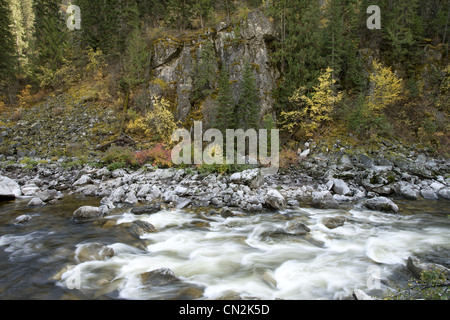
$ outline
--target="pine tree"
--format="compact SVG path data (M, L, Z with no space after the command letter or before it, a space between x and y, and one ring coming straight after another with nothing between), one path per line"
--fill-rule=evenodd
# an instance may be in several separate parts
M198 61L194 68L193 81L193 98L200 101L207 97L207 96L213 92L216 79L216 65L217 63L213 44L209 41L204 41L201 50Z
M216 103L215 114L216 118L215 127L223 132L227 129L236 129L236 108L235 103L233 99L229 76L227 68L225 65L222 65L219 81L218 89L219 91Z
M331 0L327 2L325 10L326 24L324 36L325 45L324 48L324 54L328 59L330 66L333 71L332 78L347 88L361 88L363 83L362 79L360 62L358 56L358 40L357 32L358 22L357 18L358 0Z
M9 80L14 74L15 64L14 45L14 41L13 36L10 30L11 19L11 13L8 4L6 0L0 0L0 83L3 88L3 82Z
M252 128L257 130L259 126L259 116L260 112L259 101L259 96L258 91L256 87L255 79L251 65L246 61L244 65L243 76L242 82L240 86L241 90L240 95L238 102L237 108L237 112L241 121L239 126L245 130Z
M10 7L12 15L11 28L15 41L15 49L18 60L18 74L24 76L27 72L29 60L31 56L31 46L33 38L34 28L34 21L33 0L23 0L21 1L10 1Z
M34 7L36 20L35 27L35 49L36 53L34 65L37 69L40 69L39 73L45 72L45 69L50 72L55 72L63 63L67 53L68 45L68 30L65 21L64 16L60 11L59 2L52 0L35 0Z
M284 0L280 1L273 1L271 9L272 15L280 27L280 41L278 41L274 56L275 61L280 67L283 79L276 93L279 103L284 109L288 104L288 99L299 86L304 86L311 88L315 85L322 69L326 67L326 60L322 54L324 46L324 29L321 22L322 16L319 1L313 0Z

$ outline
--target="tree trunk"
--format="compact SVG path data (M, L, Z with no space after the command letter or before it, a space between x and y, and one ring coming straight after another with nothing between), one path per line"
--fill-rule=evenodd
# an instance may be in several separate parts
M123 134L125 122L127 114L128 108L129 103L130 89L127 89L124 103L123 112L121 123L119 131L118 138L121 138Z

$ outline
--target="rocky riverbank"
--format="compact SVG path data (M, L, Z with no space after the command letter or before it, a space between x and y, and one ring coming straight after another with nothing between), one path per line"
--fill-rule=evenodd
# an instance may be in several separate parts
M320 208L346 208L356 206L364 206L368 209L396 213L399 209L395 202L395 198L414 200L422 199L444 201L450 200L450 180L449 161L444 159L432 159L421 153L398 156L391 158L364 154L354 155L339 151L332 154L312 154L302 158L297 166L268 177L262 177L257 167L229 175L223 175L215 173L203 174L192 168L175 169L160 169L147 165L138 170L122 169L111 171L105 167L99 168L88 164L73 166L67 166L75 159L65 158L54 161L33 158L32 163L19 158L9 157L0 163L0 197L8 199L21 196L30 197L30 206L43 205L56 201L66 194L79 194L101 198L101 205L93 215L104 215L117 206L129 205L138 206L145 204L160 203L168 207L184 208L193 207L229 208L247 212L259 212L265 210L281 210L303 206L310 206Z

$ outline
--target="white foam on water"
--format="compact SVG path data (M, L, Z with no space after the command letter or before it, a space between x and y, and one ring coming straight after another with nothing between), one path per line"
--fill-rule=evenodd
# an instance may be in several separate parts
M105 261L85 262L66 272L65 277L80 271L90 282L84 290L100 290L105 278L109 281L122 280L117 288L120 298L133 299L155 299L170 293L168 288L143 288L140 274L160 268L169 268L184 282L198 285L205 288L204 297L214 299L223 297L231 292L247 297L266 299L342 299L350 297L355 288L366 289L371 276L371 268L379 268L380 278L387 278L395 265L404 264L410 255L431 250L436 247L450 249L449 225L420 227L417 219L375 212L352 210L345 215L349 218L341 227L329 229L322 224L324 218L344 215L341 210L305 209L298 213L298 219L308 215L308 226L311 230L305 237L286 234L270 235L274 231L285 228L290 222L265 214L224 218L219 216L211 217L208 227L192 228L192 221L199 218L194 215L180 210L164 211L149 215L134 215L126 212L117 220L118 224L140 219L151 223L158 228L158 232L146 234L140 238L150 242L144 250L126 244L118 243L108 245L116 251L113 257ZM13 238L2 236L0 244L14 242ZM296 212L288 212L295 217Z

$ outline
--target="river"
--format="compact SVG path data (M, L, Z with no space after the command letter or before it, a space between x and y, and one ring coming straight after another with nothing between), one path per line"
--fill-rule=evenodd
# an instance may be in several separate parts
M192 211L188 210L166 209L150 215L133 215L128 207L122 207L101 220L80 222L72 219L72 213L82 205L99 205L100 199L68 196L58 202L37 208L27 208L28 199L0 203L0 299L230 299L238 297L249 299L349 299L356 287L379 297L396 284L407 281L411 275L405 269L407 257L415 255L440 264L450 266L450 209L447 201L418 201L396 200L402 214L390 214L354 208L347 210L324 210L309 208L254 214L240 214L226 218L219 215L206 215L209 209ZM98 261L80 261L77 256L80 249L90 243L100 243L114 250L114 256ZM144 285L142 274L160 268L170 268L180 281L160 286ZM159 232L145 234L138 239L130 235L126 227L131 222L138 219L152 223ZM340 227L329 229L323 224L325 217L345 216L348 220ZM310 230L307 235L299 236L282 231L299 222L304 223ZM24 214L31 216L31 220L23 223L14 223L14 218Z

